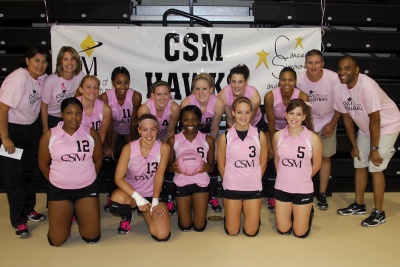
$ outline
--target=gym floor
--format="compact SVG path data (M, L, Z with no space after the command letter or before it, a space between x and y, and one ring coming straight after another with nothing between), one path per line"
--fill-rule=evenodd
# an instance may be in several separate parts
M172 228L172 237L167 243L156 243L149 235L144 220L135 213L131 232L124 236L116 234L120 218L101 211L102 238L99 243L92 245L86 244L79 236L77 223L73 223L71 237L62 247L54 248L48 244L46 235L48 228L48 222L29 222L28 225L31 235L30 239L20 240L15 236L14 229L10 226L6 194L0 193L0 200L0 241L0 265L5 267L20 266L59 266L97 266L161 266L170 267L193 266L239 266L243 267L258 266L312 266L336 267L341 266L398 266L400 239L400 193L386 193L384 206L387 218L386 223L374 228L363 228L360 224L366 215L344 216L336 215L336 210L350 204L354 198L354 193L335 193L327 199L331 207L326 211L316 210L310 236L305 239L299 239L292 236L281 236L276 231L274 215L267 212L265 198L261 216L262 220L259 236L252 238L246 237L241 233L235 237L226 236L222 221L209 221L205 232L199 233L193 231L186 233L179 231L177 224L177 215L171 216ZM45 195L38 193L37 211L46 214ZM373 194L366 193L366 204L369 213L373 207ZM106 194L101 194L101 207L105 204ZM210 210L208 216L224 214L214 214Z

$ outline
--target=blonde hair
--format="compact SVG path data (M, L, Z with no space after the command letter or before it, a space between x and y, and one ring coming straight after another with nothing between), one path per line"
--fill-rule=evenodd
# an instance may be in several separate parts
M79 91L79 87L81 87L83 88L83 86L86 81L87 80L91 78L96 80L98 82L99 90L100 88L100 81L96 76L92 75L87 75L85 76L84 76L80 83L80 84L78 88L75 93L75 97L83 96L81 95L83 94Z
M194 89L196 81L203 80L207 81L210 87L214 87L215 86L215 82L213 77L210 74L206 73L201 73L197 75L196 75L192 81L192 92Z

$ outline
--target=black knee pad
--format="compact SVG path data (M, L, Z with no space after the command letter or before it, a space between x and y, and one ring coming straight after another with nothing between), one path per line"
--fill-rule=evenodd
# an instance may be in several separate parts
M84 241L90 244L94 244L98 242L100 240L101 236L101 235L100 233L97 237L92 239L86 238L82 236L81 237Z
M166 238L162 239L160 239L155 236L151 234L151 236L155 241L160 242L165 242L169 240L171 236L171 231L168 236Z
M207 224L207 220L205 220L204 226L200 228L196 228L193 224L193 230L197 232L203 232L206 228Z
M309 227L307 231L305 234L304 234L300 236L298 235L293 231L294 236L298 237L299 238L306 238L309 234L311 229Z
M187 232L191 230L193 226L193 223L189 224L191 225L187 227L182 226L178 220L178 227L179 227L181 231Z
M291 227L288 231L284 232L281 231L277 228L278 233L282 235L290 235L292 232L293 228Z
M110 212L114 213L119 215L125 219L130 220L132 217L132 210L130 205L126 204L122 204L115 202L111 200L110 203Z

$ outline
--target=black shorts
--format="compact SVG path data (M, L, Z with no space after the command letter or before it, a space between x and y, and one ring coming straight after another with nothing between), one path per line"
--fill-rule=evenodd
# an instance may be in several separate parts
M229 190L223 189L223 198L235 200L236 200L257 199L262 198L261 189L260 191L256 190L257 191L243 191Z
M203 187L201 187L196 184L190 184L183 187L176 186L176 197L182 197L191 196L192 194L199 193L208 193L209 191L209 186Z
M48 194L48 201L58 201L67 200L74 201L79 199L88 197L99 198L99 187L97 179L93 182L93 183L86 187L78 189L62 189L55 186L50 183L49 185Z
M301 193L290 193L275 189L274 194L274 198L279 201L284 202L291 202L294 204L299 205L303 205L308 204L313 202L313 198L314 194L312 193L305 193L307 194Z

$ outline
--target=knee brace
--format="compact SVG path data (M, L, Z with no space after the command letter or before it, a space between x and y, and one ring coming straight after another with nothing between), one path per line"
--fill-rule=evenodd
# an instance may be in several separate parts
M122 204L115 202L111 200L110 203L110 212L115 213L119 215L124 219L127 220L131 220L132 218L132 210L130 205L126 204Z
M151 234L151 236L155 241L160 242L165 242L169 240L171 235L171 231L166 238L162 239L160 239L155 236Z
M293 231L294 236L298 237L299 238L306 238L309 234L311 229L309 227L307 231L305 234L304 234L300 236L298 235Z
M101 236L101 235L100 233L97 237L92 239L86 238L82 236L81 237L84 241L90 244L94 244L98 242L100 240Z
M203 232L206 228L207 224L207 220L205 220L204 226L200 228L196 228L193 224L193 230L197 232Z
M193 225L193 223L192 223L187 227L182 226L179 221L178 219L178 227L179 227L181 231L188 232L192 229Z
M278 233L282 235L290 235L292 232L293 228L291 227L288 231L284 232L281 231L277 228Z

